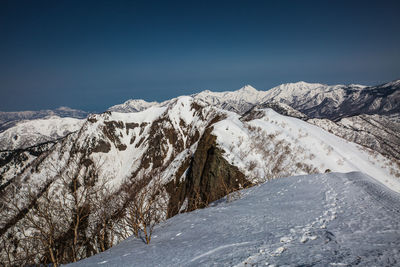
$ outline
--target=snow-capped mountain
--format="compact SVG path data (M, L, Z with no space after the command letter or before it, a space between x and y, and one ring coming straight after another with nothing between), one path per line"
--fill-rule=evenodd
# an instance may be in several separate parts
M400 260L398 249L400 245L400 234L398 230L400 226L399 213L396 207L400 207L400 196L362 173L332 173L305 176L300 176L278 179L240 192L233 201L226 198L211 204L208 208L189 213L181 214L162 223L155 228L153 242L147 245L137 238L131 237L109 250L70 266L251 266L395 266Z
M66 117L81 119L86 118L89 113L85 111L74 109L67 107L59 107L58 109L52 110L27 111L11 112L0 112L0 132L5 131L5 130L14 126L22 121L40 119L53 116Z
M144 110L153 106L155 106L159 104L158 102L148 102L144 100L140 99L131 99L121 104L113 106L108 109L109 111L126 113L143 111Z
M90 116L79 130L39 153L36 157L15 165L16 161L10 160L10 153L3 154L1 190L4 198L10 200L2 203L8 212L2 214L0 222L0 234L8 241L7 236L18 236L24 225L30 225L29 231L34 235L38 230L30 222L30 216L37 216L34 209L28 210L34 202L57 207L73 205L66 203L70 185L78 179L82 192L88 192L106 183L108 201L106 221L129 233L129 227L119 220L128 215L129 208L138 181L143 181L146 188L158 180L163 186L159 194L165 195L166 204L162 210L164 218L201 207L225 195L232 190L273 179L287 176L334 171L362 171L391 188L400 191L399 166L392 164L392 160L376 152L346 141L300 119L284 116L268 108L253 109L244 116L217 108L192 97L180 97L170 101L167 106L149 108L141 112L131 113L108 112ZM90 227L82 225L81 232L92 242L91 246L99 246L97 239L99 234L96 229L102 225L96 213L100 209L93 207L86 217L90 218ZM57 231L62 244L73 246L73 240L66 237L71 222L65 217ZM125 235L113 233L113 228L106 228L108 239L102 241L110 246L121 241ZM24 251L24 246L34 246L40 249L43 244L33 244L21 242L16 251ZM39 253L40 257L27 260L31 262L38 262L47 255ZM60 254L59 262L66 262L68 255ZM92 255L83 249L79 257L86 257ZM15 206L28 209L23 216ZM14 262L23 263L23 259L17 257ZM86 205L96 204L89 201ZM82 249L88 245L81 244Z
M400 108L398 104L400 100L400 79L399 80L376 86L366 86L354 84L346 85L324 85L326 84L300 82L283 84L266 91L260 91L249 85L243 87L236 91L214 92L208 90L192 95L195 99L199 99L210 105L230 111L236 112L242 114L249 110L255 105L267 102L276 102L286 104L312 118L326 118L332 120L339 120L340 118L353 116L361 114L372 114L400 116ZM129 100L122 104L114 106L108 109L111 111L126 112L124 113L141 111L152 106L162 106L167 104L168 100L162 103L154 102L147 102L143 100Z
M206 90L191 96L202 101L210 105L231 111L238 112L242 113L248 110L254 105L259 103L262 98L266 96L266 92L257 90L249 84L235 91L214 92ZM150 107L155 106L164 106L169 104L170 100L165 101L160 103L156 102L148 102L144 100L140 99L130 99L122 104L116 105L109 108L108 110L111 111L126 113L142 111Z
M208 90L192 95L195 99L199 99L211 105L227 110L240 113L243 113L247 111L256 104L260 103L260 100L266 96L266 92L257 90L250 85L247 85L235 91L217 92L212 92Z
M328 118L333 114L342 114L344 103L349 103L351 97L355 96L352 103L373 96L382 98L382 104L392 101L397 93L397 83L373 89L355 85L344 87L301 83L296 85L286 85L272 91L259 91L250 86L231 92L214 92L206 91L190 96L183 96L162 102L129 101L121 106L115 106L105 113L91 115L74 131L59 140L16 150L0 152L0 187L1 195L0 238L6 249L0 251L0 261L15 265L23 265L45 263L66 263L84 258L105 250L133 234L139 237L140 227L185 212L208 206L212 202L234 191L281 177L331 172L363 172L393 190L400 192L400 164L392 152L390 142L396 143L398 139L396 128L390 127L390 135L382 135L382 128L386 123L374 123L378 115L368 115L351 118L344 118L336 122L326 119L314 119L315 112L309 109L297 110L294 104L300 103L303 98L316 104ZM134 216L153 203L157 204L155 210L143 212L152 216L152 220L135 224ZM338 109L328 113L320 107L331 98L336 99ZM48 126L40 127L48 135L65 133L56 127L53 132ZM381 139L373 145L363 146L371 137L380 135ZM51 232L38 226L45 227L47 222L51 222ZM41 233L46 233L47 239L34 238ZM384 111L395 114L396 107ZM384 109L378 108L373 111L378 113ZM318 99L321 93L326 100Z
M56 116L51 116L51 117L40 119L24 121L19 123L15 126L8 129L0 133L0 150L9 150L22 149L42 143L56 140L63 137L72 132L79 130L85 121L82 119L68 118L70 117L63 118Z
M337 120L341 118L362 114L371 114L388 115L400 113L400 105L397 104L400 102L400 80L377 86L368 87L360 85L335 85L331 86L320 84L307 83L303 82L284 84L270 89L263 100L267 102L272 101L283 102L313 118L327 118L333 120Z
M361 114L372 114L387 115L400 114L400 80L376 86L366 86L353 84L349 85L324 85L326 84L300 82L283 84L266 91L258 91L253 87L248 85L236 91L228 92L218 92L204 91L193 96L217 107L236 112L243 113L249 110L252 106L266 102L279 102L288 105L312 118L326 118L332 120L337 120L344 117L348 117Z

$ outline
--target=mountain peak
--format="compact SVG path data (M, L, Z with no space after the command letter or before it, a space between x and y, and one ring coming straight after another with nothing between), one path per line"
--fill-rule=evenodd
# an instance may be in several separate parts
M122 104L117 105L113 106L108 109L109 111L120 112L137 112L142 111L150 107L158 105L160 103L153 101L155 102L148 102L142 99L131 99L129 100L128 100Z
M259 90L256 89L250 85L245 85L245 86L239 89L239 91L255 92Z
M299 82L290 83L282 84L285 86L295 87L306 88L318 86L323 86L323 84L317 83L310 83L303 81L297 81Z

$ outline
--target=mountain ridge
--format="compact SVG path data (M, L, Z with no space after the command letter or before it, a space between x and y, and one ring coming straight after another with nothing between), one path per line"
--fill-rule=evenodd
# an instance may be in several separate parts
M82 119L86 118L90 113L82 110L74 109L67 107L62 106L53 110L49 109L36 111L18 111L8 112L0 111L0 133L16 125L21 122L38 119L44 119L52 116L67 117L73 118Z
M292 83L288 83L282 84L265 91L255 89L250 85L246 85L235 91L214 92L209 90L202 91L191 96L200 99L209 104L228 110L243 113L249 110L253 105L260 104L264 102L281 102L311 117L320 118L327 118L333 120L337 120L344 117L358 115L356 110L360 110L367 114L378 114L383 115L400 114L400 110L395 103L399 100L400 80L394 80L394 81L375 86L367 86L355 84L343 85L328 85L317 83L308 83L303 81ZM160 103L156 102L148 102L144 101L145 105L137 105L134 100L128 100L124 104L113 106L109 110L117 109L120 112L131 112L137 110L143 110L144 106L165 105L169 100ZM389 97L390 100L382 102L382 96ZM372 104L372 107L366 106Z
M149 201L157 204L153 219L158 222L178 214L207 206L219 198L251 185L256 185L282 177L320 173L362 171L393 190L400 192L400 163L395 159L398 149L390 150L381 145L397 141L396 125L387 130L386 135L377 130L391 121L380 124L374 122L377 118L364 115L335 121L309 116L315 114L305 109L306 113L280 101L261 101L267 93L248 86L236 91L220 92L204 91L191 96L182 96L149 106L143 101L130 102L142 104L143 110L136 112L123 112L107 111L103 113L89 115L78 129L59 139L29 147L10 151L0 151L0 203L4 209L0 217L0 237L4 245L16 253L7 254L8 250L0 251L0 259L19 265L57 262L64 263L87 257L111 247L132 234L140 235L137 226L131 224L132 209L138 211ZM73 214L69 216L53 218L57 231L49 233L55 241L49 252L44 252L49 245L33 238L25 239L22 233L28 227L33 236L41 231L31 219L42 216L41 208L55 209L53 214ZM70 200L81 194L86 201L77 208ZM82 210L81 218L86 218L76 226L73 210ZM382 136L380 140L368 148L368 141L375 136ZM25 248L39 250L26 259ZM374 94L384 89L380 86L372 90ZM396 92L397 88L390 85L388 90ZM384 100L388 94L376 95ZM320 109L322 116L328 111ZM150 240L146 234L146 243ZM137 204L140 199L145 202Z

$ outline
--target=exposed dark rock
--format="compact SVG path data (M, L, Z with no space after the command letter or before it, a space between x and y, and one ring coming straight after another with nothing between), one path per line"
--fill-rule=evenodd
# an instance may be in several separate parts
M139 127L139 124L137 123L127 123L125 124L126 130L126 134L129 134L129 130L132 129L136 129L134 128Z
M118 144L117 146L118 150L122 151L126 150L127 146L124 144Z
M184 148L184 144L183 140L179 137L172 126L172 124L168 118L160 118L152 123L149 133L149 138L148 140L151 145L148 149L147 152L143 158L143 164L144 168L148 168L152 162L154 168L161 168L164 164L164 160L166 156L168 147L168 143L174 145L174 153L177 154L181 152Z
M87 119L88 122L93 123L97 122L97 119L95 115L91 115L93 116L89 116Z
M103 132L106 137L120 150L124 150L126 149L126 145L121 143L120 137L122 137L122 133L116 130L119 129L124 129L125 127L124 123L121 121L106 121L104 126L103 127Z
M97 143L97 145L93 148L92 152L96 153L100 152L104 153L108 153L111 149L111 147L110 143L107 142L103 140L99 140Z
M87 158L83 158L80 163L84 165L86 168L93 164L93 161L91 159Z
M237 167L231 165L224 159L222 150L216 145L216 137L211 134L213 128L208 128L205 132L200 140L196 151L189 165L186 161L179 171L183 173L184 168L188 167L185 181L179 181L180 177L178 173L176 180L171 182L167 185L167 189L170 195L173 196L170 200L168 212L169 217L173 216L180 211L185 200L188 200L185 211L191 211L198 208L202 208L206 206L211 202L216 200L242 187L246 187L251 186L251 182L247 180L243 173L241 173Z

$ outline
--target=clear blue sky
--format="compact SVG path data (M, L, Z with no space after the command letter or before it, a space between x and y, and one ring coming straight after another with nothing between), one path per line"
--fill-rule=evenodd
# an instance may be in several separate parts
M237 89L246 84L265 90L282 83L300 81L330 83L358 83L372 85L400 78L400 1L228 1L39 1L0 0L0 110L4 111L45 109L66 106L91 111L101 111L112 105L121 103L130 98L139 98L158 101L207 89L219 91Z

